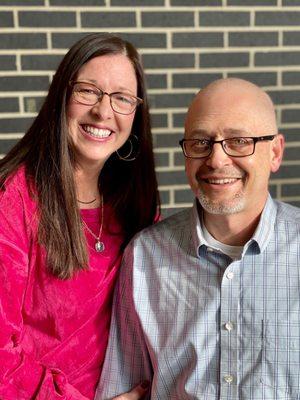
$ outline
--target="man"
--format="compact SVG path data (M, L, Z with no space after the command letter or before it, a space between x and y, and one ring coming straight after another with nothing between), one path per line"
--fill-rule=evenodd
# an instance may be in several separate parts
M117 394L125 392L142 380L150 380L151 388L147 396L152 399L192 400L285 400L300 399L300 209L272 200L268 192L269 173L278 171L282 159L284 140L277 130L274 108L269 96L250 82L234 78L215 81L199 92L189 108L185 125L185 138L181 143L186 160L186 175L196 198L194 206L158 223L137 235L127 248L116 294L110 341L97 399L110 399Z

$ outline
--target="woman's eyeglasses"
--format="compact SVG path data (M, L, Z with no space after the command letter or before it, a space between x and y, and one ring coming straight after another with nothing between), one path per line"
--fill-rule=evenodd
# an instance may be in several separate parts
M102 101L104 95L109 96L110 100L110 104L114 112L125 115L130 114L134 112L138 105L143 103L143 100L135 96L125 93L121 92L117 92L109 93L103 91L94 85L83 81L74 81L70 82L72 89L72 95L75 101L81 104L86 105L92 106Z

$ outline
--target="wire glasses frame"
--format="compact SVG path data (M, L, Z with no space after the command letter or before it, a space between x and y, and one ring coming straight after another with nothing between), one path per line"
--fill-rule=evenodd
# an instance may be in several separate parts
M224 152L231 157L246 157L252 155L255 151L256 143L262 141L272 141L276 135L266 135L268 136L252 137L236 137L220 140L196 139L183 139L179 141L179 143L183 151L184 156L188 158L192 158L197 159L205 158L210 156L212 152L214 144L220 143Z
M70 85L72 88L72 95L75 101L80 104L86 105L93 106L102 101L104 95L109 96L110 100L110 104L113 111L120 114L127 115L133 113L138 106L143 103L142 99L133 95L121 92L116 92L108 93L102 90L93 84L89 82L81 81L70 81Z

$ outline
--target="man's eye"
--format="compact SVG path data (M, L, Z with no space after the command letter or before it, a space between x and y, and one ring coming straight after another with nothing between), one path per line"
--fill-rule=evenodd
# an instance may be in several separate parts
M251 142L246 138L242 138L242 137L240 138L236 138L230 139L229 144L239 146L247 145Z
M197 140L194 145L194 146L203 147L209 146L210 141L209 143L209 141L205 139L200 139L202 140Z

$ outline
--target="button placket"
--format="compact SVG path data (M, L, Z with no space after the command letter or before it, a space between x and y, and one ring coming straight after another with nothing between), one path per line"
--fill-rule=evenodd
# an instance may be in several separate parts
M221 351L220 368L221 385L220 398L229 398L233 400L238 400L237 385L237 360L238 342L236 325L238 316L239 302L239 271L237 263L233 261L224 272L222 281L220 305L220 320L221 324L220 329L220 335Z

